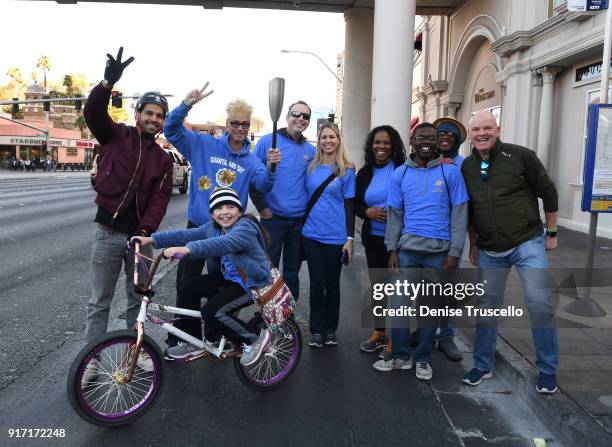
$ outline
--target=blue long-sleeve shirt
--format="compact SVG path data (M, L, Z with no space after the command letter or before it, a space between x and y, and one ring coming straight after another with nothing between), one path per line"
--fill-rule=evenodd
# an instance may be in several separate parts
M250 150L250 141L245 138L243 148L237 153L232 152L229 143L229 134L224 134L221 140L209 135L197 133L186 129L183 124L190 109L182 102L167 117L164 127L164 135L191 164L191 180L189 188L188 219L196 226L200 226L210 221L209 208L209 195L216 187L227 186L236 190L245 209L248 202L248 192L250 184L263 193L269 192L273 185L275 176L273 172L262 163Z
M264 240L257 224L247 218L240 218L227 232L222 233L214 227L211 221L197 228L173 230L151 234L156 248L163 248L177 246L186 246L191 252L190 257L197 258L207 258L208 267L221 272L220 258L226 256L231 263L243 270L247 278L246 286L249 288L265 286L271 279L269 264L264 248Z
M279 129L277 136L277 148L281 153L282 160L276 169L276 177L273 186L269 192L265 193L265 202L274 215L290 218L296 218L303 217L308 201L308 195L306 189L306 169L314 157L315 149L313 145L304 139L299 141L292 140L287 134L285 129ZM254 152L261 161L266 160L267 154L272 144L272 133L261 137L255 147Z

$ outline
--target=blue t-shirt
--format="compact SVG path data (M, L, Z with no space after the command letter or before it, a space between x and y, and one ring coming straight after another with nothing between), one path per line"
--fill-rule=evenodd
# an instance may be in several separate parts
M233 264L227 255L221 257L221 263L223 276L226 280L235 282L241 285L247 292L249 291L241 277L234 263Z
M335 178L332 182L328 184L313 207L302 229L302 235L309 238L325 244L342 245L347 241L346 220L344 208L344 200L354 198L355 192L355 171L348 168L344 176ZM319 165L308 176L306 180L306 188L309 199L321 184L332 174L335 165Z
M461 167L465 157L461 155L458 155L453 158L453 159L457 167L461 170Z
M435 166L431 168L423 168L404 165L395 170L391 178L387 206L404 210L404 226L401 234L410 234L435 239L451 240L450 215L451 206L457 206L469 200L464 181L459 168L455 165L446 164Z
M393 162L389 162L383 167L373 169L373 176L371 181L366 190L364 198L367 207L386 207L387 201L389 182L394 170ZM376 220L370 220L370 228L369 235L384 236L386 228L386 223L380 222Z

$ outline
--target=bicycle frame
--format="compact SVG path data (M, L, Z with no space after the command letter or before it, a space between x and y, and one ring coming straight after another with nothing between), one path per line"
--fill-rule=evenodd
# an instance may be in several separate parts
M227 338L223 335L217 348L206 340L198 339L177 328L173 325L162 319L150 313L149 310L172 313L200 319L202 314L199 311L170 306L151 302L150 297L152 295L151 284L160 262L163 257L163 252L156 256L150 269L144 263L144 270L148 273L143 288L139 284L139 272L138 265L143 262L144 256L140 254L140 244L135 242L134 247L135 260L134 271L134 285L136 292L143 296L139 312L136 323L137 339L135 350L135 354L132 358L126 379L128 382L132 379L133 373L136 367L145 332L144 327L145 321L159 326L165 331L173 334L183 340L203 350L203 353L183 359L184 362L189 362L207 357L211 354L218 358L225 358L234 357L237 355L227 355L223 354Z

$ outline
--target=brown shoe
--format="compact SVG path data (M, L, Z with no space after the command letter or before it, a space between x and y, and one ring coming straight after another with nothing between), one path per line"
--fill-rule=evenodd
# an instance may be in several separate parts
M361 351L368 352L374 352L378 350L383 349L387 344L387 338L384 331L380 331L374 330L368 339L362 342L359 346Z

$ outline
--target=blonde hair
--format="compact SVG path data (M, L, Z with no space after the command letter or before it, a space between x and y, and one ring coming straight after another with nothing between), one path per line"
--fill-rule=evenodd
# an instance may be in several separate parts
M251 116L254 108L243 99L238 98L231 101L227 104L226 111L228 119L232 117L241 112L245 113L249 116Z
M323 158L322 149L320 145L320 140L322 132L326 129L331 129L336 135L339 141L339 144L335 154L335 166L334 173L339 177L344 176L346 172L347 168L351 168L355 165L348 158L341 134L338 128L334 123L326 122L321 125L318 130L317 139L316 152L314 157L308 168L308 173L312 173L316 167L322 164Z

